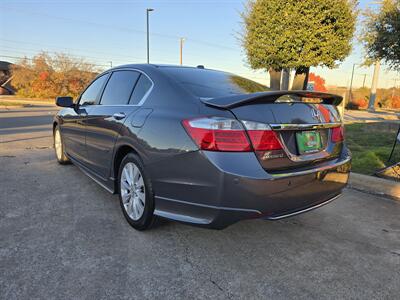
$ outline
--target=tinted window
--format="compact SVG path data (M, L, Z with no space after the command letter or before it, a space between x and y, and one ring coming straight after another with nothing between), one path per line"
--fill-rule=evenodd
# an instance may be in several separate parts
M80 105L89 104L95 104L98 96L108 76L108 74L104 74L95 80L84 92L81 96L79 103Z
M130 99L129 103L135 105L139 104L147 92L148 92L152 85L152 83L145 75L141 75L137 83Z
M172 77L193 94L198 97L211 98L220 97L235 94L242 94L260 92L268 90L266 86L239 76L219 71L194 68L164 67L159 68L171 77Z
M131 95L134 86L140 74L140 73L133 71L117 71L112 73L111 77L108 82L102 96L100 104L105 105L110 105L127 104Z

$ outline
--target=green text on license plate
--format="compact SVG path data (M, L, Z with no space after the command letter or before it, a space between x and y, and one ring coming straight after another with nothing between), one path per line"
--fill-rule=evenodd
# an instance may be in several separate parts
M316 152L320 150L322 148L322 144L321 139L319 132L315 131L304 131L300 132L297 132L296 135L297 144L300 154Z

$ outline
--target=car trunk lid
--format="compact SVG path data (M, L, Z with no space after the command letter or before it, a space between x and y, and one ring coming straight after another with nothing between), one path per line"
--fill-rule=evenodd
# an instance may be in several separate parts
M217 108L230 110L239 121L246 121L257 122L269 125L270 129L274 131L282 146L281 150L259 151L255 152L263 168L271 172L278 172L290 169L302 169L339 156L342 148L342 142L333 142L331 137L333 128L341 127L341 119L336 106L341 103L342 97L332 94L304 91L273 91L260 93L237 95L219 98L201 99L204 104Z

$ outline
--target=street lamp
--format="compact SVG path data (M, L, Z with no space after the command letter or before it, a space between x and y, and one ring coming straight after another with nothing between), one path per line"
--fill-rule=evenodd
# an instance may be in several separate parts
M149 65L149 12L153 11L155 10L151 8L147 8L146 11L147 30L147 62Z
M182 65L183 61L183 46L185 39L186 38L180 38L180 65Z

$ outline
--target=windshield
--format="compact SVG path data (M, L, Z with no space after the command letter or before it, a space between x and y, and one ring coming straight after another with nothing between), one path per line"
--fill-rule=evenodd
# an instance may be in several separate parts
M228 73L219 71L196 68L172 67L160 67L161 70L182 85L194 95L201 98L215 98L238 94L244 94L267 91L269 90L266 86L242 77Z

